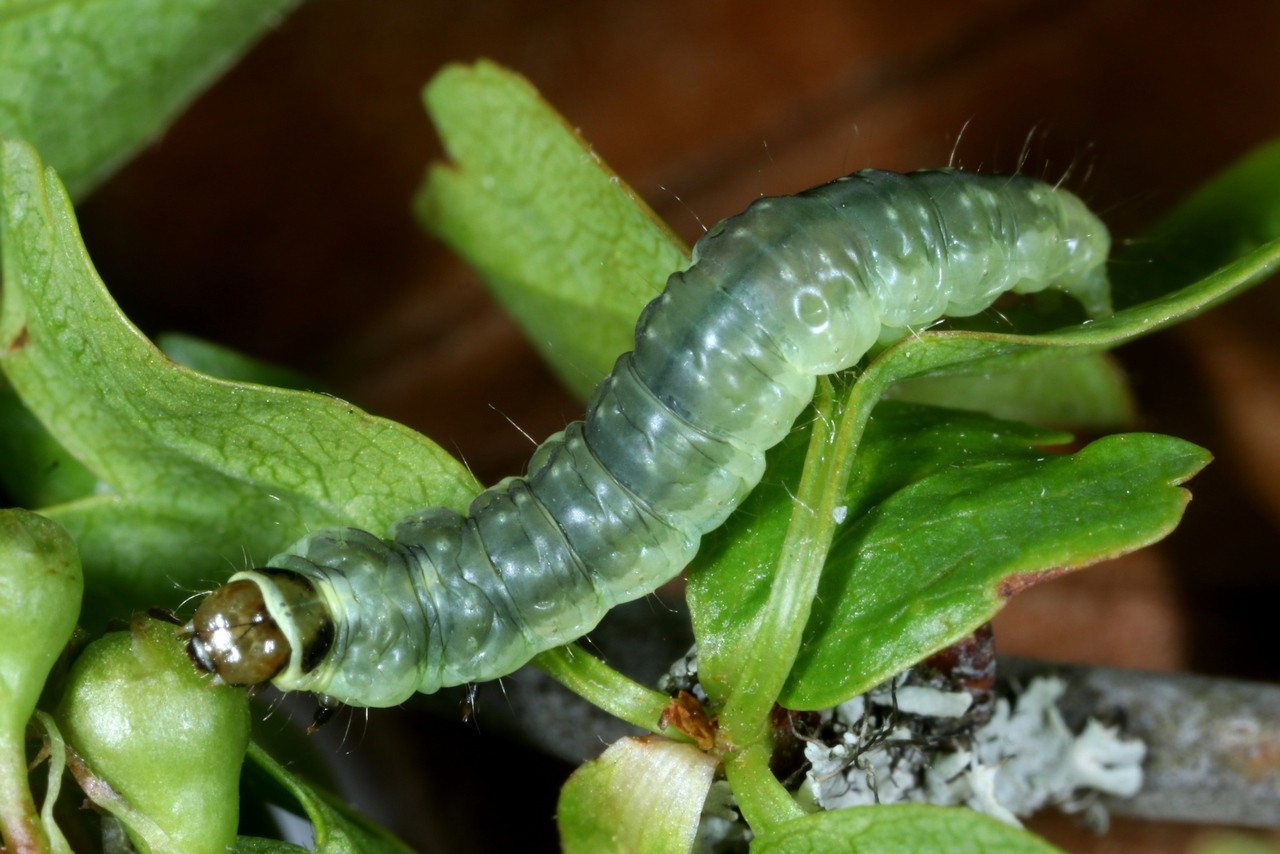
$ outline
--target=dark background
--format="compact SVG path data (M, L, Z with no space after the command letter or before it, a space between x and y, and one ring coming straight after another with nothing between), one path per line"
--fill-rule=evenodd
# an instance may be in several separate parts
M409 206L427 163L441 152L420 103L419 89L444 63L490 57L527 76L616 170L688 241L761 194L788 193L867 166L903 170L948 164L1061 178L1107 220L1119 242L1130 239L1206 178L1280 131L1280 6L1268 0L1183 4L1138 0L1045 3L1035 0L853 2L474 2L313 0L264 40L152 147L81 206L82 228L100 272L129 315L151 334L176 328L309 372L348 400L413 425L465 459L486 482L521 470L531 448L507 418L539 439L581 414L581 404L562 392L468 270L416 227ZM1280 301L1273 283L1187 326L1125 349L1120 355L1140 400L1142 428L1179 435L1212 449L1218 460L1192 483L1195 498L1182 529L1156 548L1041 587L1019 597L996 623L1001 650L1066 660L1277 679L1273 618L1280 583L1275 548L1280 502L1280 356L1272 329ZM369 810L391 809L414 846L445 851L549 846L559 765L529 760L512 745L486 738L484 717L462 726L374 711L339 763L380 762L397 755L409 769L375 773L393 790L365 798ZM1195 828L1119 821L1112 836L1096 842L1051 819L1036 826L1075 851L1186 851Z

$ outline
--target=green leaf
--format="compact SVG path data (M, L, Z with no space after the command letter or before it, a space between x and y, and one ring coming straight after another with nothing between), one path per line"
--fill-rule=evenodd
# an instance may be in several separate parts
M406 513L431 504L462 508L479 487L464 467L420 434L331 397L217 380L178 366L161 355L120 313L96 275L80 241L70 203L52 171L45 171L28 145L8 141L0 155L0 233L4 288L0 316L0 368L28 407L61 444L109 488L103 493L45 511L71 532L81 550L95 620L136 607L173 601L183 587L204 587L251 560L264 561L308 531L345 524L379 532Z
M313 851L317 854L405 854L411 850L388 832L352 810L330 794L307 783L292 773L254 744L249 745L248 756L252 766L280 786L301 808L312 824L315 836ZM305 850L285 842L240 836L235 851L256 854L291 854ZM278 802L279 806L292 809L296 803Z
M18 505L38 507L64 503L88 496L99 487L98 479L63 448L29 411L14 391L0 377L0 456L7 464L0 466L0 484L7 490L12 501ZM288 369L252 358L229 348L196 337L178 333L166 333L157 337L156 344L163 354L179 364L220 379L301 390L324 391L317 382Z
M27 409L18 396L0 376L0 461L0 483L12 504L29 507L41 507L73 500L90 495L98 483L97 478L65 450Z
M838 419L842 427L859 413L824 407L819 416L802 419L826 430L829 444L815 444L806 430L796 431L769 454L765 479L724 527L708 535L689 573L687 593L700 654L699 676L713 698L726 698L735 685L745 691L752 678L744 674L743 658L755 658L771 673L753 675L757 679L767 678L772 695L758 698L767 708L782 690L799 647L811 600L818 595L819 574L838 527L835 512L852 521L908 483L949 467L1007 459L1034 459L1043 453L1038 446L1066 441L1068 436L1023 424L995 422L984 416L943 411L914 405L887 403L877 409L859 445L841 444L840 427L825 427ZM788 637L771 637L775 655L756 657L752 652L760 642L758 625L777 604L781 593L808 599L771 619ZM795 484L803 473L834 493L821 516L814 506L815 498L798 496ZM835 482L848 467L855 447L860 448L849 484ZM782 572L793 574L784 585L776 582ZM816 554L794 552L797 547Z
M524 79L490 62L449 67L437 75L424 90L424 99L453 163L433 165L416 203L423 223L471 263L565 384L586 399L622 351L630 349L634 327L644 305L655 297L670 274L688 262L678 240Z
M240 770L249 740L250 716L247 695L242 689L215 685L192 666L176 627L168 623L138 617L127 632L110 632L88 646L74 664L55 716L67 743L84 762L73 768L87 798L122 821L138 851L222 854L235 839L238 816Z
M845 495L851 519L856 518L903 487L940 472L952 471L960 467L1010 461L1033 462L1045 458L1045 447L1069 443L1072 439L1070 434L1014 421L1004 421L980 414L905 403L888 402L875 409L862 438L859 457ZM797 457L793 465L803 462Z
M137 149L151 139L191 100L244 52L259 35L278 22L299 0L0 0L0 134L31 142L61 174L73 196L81 197Z
M849 854L907 854L914 852L947 852L951 854L1054 854L1058 849L1032 834L971 810L910 804L852 808L811 814L760 834L751 845L752 854L800 854L839 851Z
M1116 306L1126 307L1159 297L1256 253L1280 238L1280 139L1260 147L1209 181L1148 232L1117 255L1110 267Z
M1208 453L1178 439L1142 434L1107 437L1072 455L1049 454L1043 446L1064 441L1067 436L977 415L888 402L877 409L867 429L840 507L845 516L829 552L795 664L778 702L791 709L827 708L858 694L976 628L1000 609L1006 596L1044 571L1079 567L1156 541L1174 527L1186 502L1187 492L1175 487L1208 462ZM760 641L750 634L770 600L777 564L795 505L793 475L804 463L803 436L792 436L770 456L769 476L725 527L710 536L689 574L688 597L700 648L699 678L713 695L727 696L740 677L744 652Z
M630 852L662 854L691 850L699 818L719 760L689 744L679 743L657 736L637 738L624 738L611 745L601 756L584 764L572 775L560 794L557 816L563 850L569 854L625 850Z
M890 399L914 402L987 413L999 418L1080 430L1102 431L1132 424L1135 419L1135 405L1122 372L1112 358L1103 353L1090 353L1000 370L996 369L972 376L921 377L907 380L892 387L887 395Z
M80 563L73 542L58 525L33 513L18 509L0 511L0 625L6 626L0 645L0 828L9 850L34 850L28 847L50 843L37 814L28 785L25 731L53 665L64 650L75 626L83 589Z
M841 533L830 556L800 654L779 702L790 708L813 709L833 706L861 693L989 621L1013 593L1040 580L1037 574L1063 572L1116 556L1160 540L1177 526L1190 495L1177 487L1210 461L1206 451L1178 439L1150 434L1128 434L1104 438L1069 456L965 466L924 478L894 494Z

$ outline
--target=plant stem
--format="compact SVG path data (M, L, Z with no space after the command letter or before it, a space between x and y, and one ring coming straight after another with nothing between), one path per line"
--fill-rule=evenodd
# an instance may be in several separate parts
M612 715L637 727L683 741L689 740L676 731L663 729L659 723L664 710L672 700L667 695L648 688L623 675L583 649L576 643L548 650L536 656L531 663L570 690Z
M1058 705L1073 727L1089 717L1123 717L1125 734L1142 740L1148 746L1142 790L1131 798L1109 797L1105 805L1111 813L1153 820L1196 822L1264 828L1280 828L1280 685L1179 673L1153 673L1117 668L1091 667L1001 657L997 672L1002 681L1024 685L1036 676L1051 675L1064 679L1068 687Z
M847 405L841 406L830 380L820 379L814 401L815 417L807 455L768 600L745 644L755 651L742 657L743 665L720 716L722 741L732 748L726 758L726 772L745 818L757 832L799 816L802 811L768 769L772 744L769 717L797 656L828 551L837 529L836 510L842 498L871 405L856 406L858 383Z
M27 772L22 739L7 739L0 753L0 827L7 850L15 854L38 854L49 851L49 843L39 819L27 782Z
M814 403L815 418L806 459L769 597L746 644L757 652L743 657L743 668L719 718L728 742L741 749L768 738L768 716L786 681L798 652L827 555L836 530L835 512L844 491L870 407L839 406L830 380L820 379Z
M803 816L804 812L794 799L776 779L769 766L771 749L767 743L759 743L731 753L725 758L725 773L743 817L757 834L763 830Z

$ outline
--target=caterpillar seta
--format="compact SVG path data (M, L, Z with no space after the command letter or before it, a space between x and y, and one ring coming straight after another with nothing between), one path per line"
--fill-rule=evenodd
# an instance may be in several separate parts
M622 356L594 394L584 418L537 447L525 476L509 478L476 496L466 515L435 507L396 522L386 540L355 528L312 533L261 568L238 573L201 603L186 630L192 660L227 683L314 692L325 702L377 707L398 704L413 694L508 675L538 653L588 633L612 606L645 595L678 573L694 555L704 534L722 524L763 476L765 451L782 440L814 393L816 378L854 366L886 331L916 329L942 317L978 314L1003 293L1060 289L1078 298L1092 315L1107 311L1108 230L1074 194L1027 177L976 175L950 169L899 174L869 169L793 196L763 198L710 230L695 246L691 266L673 275L637 321L634 350Z

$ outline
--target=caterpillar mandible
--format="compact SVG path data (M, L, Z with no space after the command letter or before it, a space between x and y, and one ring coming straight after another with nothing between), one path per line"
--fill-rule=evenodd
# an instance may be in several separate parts
M262 568L238 573L203 601L186 629L193 661L232 685L271 683L282 690L303 690L355 706L394 706L417 692L500 677L517 669L537 653L585 635L613 605L645 595L678 573L694 555L704 534L720 525L762 478L765 451L782 440L814 393L816 377L854 366L886 330L916 328L945 316L975 315L1006 291L1033 292L1052 287L1071 293L1094 315L1107 311L1108 230L1074 194L1024 176L981 176L948 169L899 174L869 169L793 196L761 199L701 237L688 268L673 275L637 321L634 351L623 355L591 399L585 417L541 444L524 476L509 478L479 494L465 514L430 508L398 521L386 539L348 528L309 535Z

